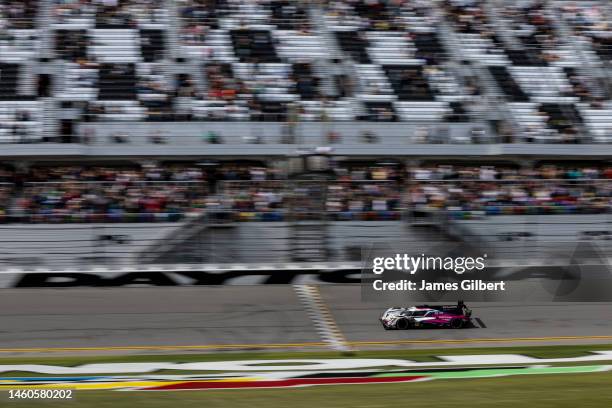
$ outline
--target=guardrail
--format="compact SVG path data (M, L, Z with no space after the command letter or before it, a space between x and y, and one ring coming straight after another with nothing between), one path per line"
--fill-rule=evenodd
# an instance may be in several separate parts
M271 145L279 144L284 145L308 144L323 145L344 145L348 144L369 145L402 144L452 144L499 143L502 142L486 122L451 123L429 122L369 122L363 121L313 122L298 122L292 125L285 122L273 121L266 122L230 121L190 121L160 122L132 121L120 122L101 121L79 123L78 133L82 142L89 145L110 144L161 144L172 145L178 143L185 145L234 145L238 144Z
M132 224L38 224L0 225L0 270L49 271L82 271L102 268L119 273L127 268L138 268L148 271L152 265L160 270L181 265L195 271L205 265L216 265L218 269L236 265L248 268L256 264L293 264L290 241L291 227L285 222L263 223L253 222L240 224L237 228L210 229L204 228L187 235L181 234L183 223ZM564 215L560 216L503 216L477 220L447 219L447 228L409 228L403 223L396 222L358 221L328 222L327 229L328 262L347 263L359 263L363 248L381 248L419 254L437 251L435 256L442 256L449 250L460 250L462 241L489 255L487 265L492 267L525 265L548 267L571 258L577 254L585 263L593 259L612 259L612 220L609 215ZM315 265L321 262L305 262L304 265ZM178 236L183 237L178 241L171 240Z

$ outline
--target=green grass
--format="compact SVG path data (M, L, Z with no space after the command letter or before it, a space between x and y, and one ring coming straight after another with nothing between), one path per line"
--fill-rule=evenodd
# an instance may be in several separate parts
M159 408L163 407L192 408L200 407L213 408L287 408L345 408L408 407L415 408L453 407L486 408L492 407L525 408L607 408L612 406L612 372L598 373L528 375L480 379L437 379L432 381L396 384L342 385L284 389L191 391L167 392L75 391L75 399L68 401L54 400L22 401L8 401L8 391L0 391L0 407L19 407L130 408L134 407ZM400 358L421 361L436 361L435 355L514 353L543 358L577 357L591 351L612 349L612 344L598 345L580 345L521 347L452 348L417 350L395 350L357 352L349 356L333 352L228 352L209 354L136 355L48 357L20 357L0 358L0 364L43 364L72 366L89 363L170 361L177 362L242 360L261 360L321 358ZM166 373L180 374L180 371L165 370ZM11 376L10 372L1 376Z
M73 401L21 401L14 404L2 404L8 400L0 397L0 405L28 408L48 407L101 408L145 407L150 408L175 407L179 408L287 408L347 408L408 407L415 408L464 407L475 408L515 408L519 406L523 408L607 408L611 406L612 396L612 373L594 373L596 374L523 376L487 379L443 380L415 383L308 387L283 390L257 390L154 392L115 392L85 391L77 392Z

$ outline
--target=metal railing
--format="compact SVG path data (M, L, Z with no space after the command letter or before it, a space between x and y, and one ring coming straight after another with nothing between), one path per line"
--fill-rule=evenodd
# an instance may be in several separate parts
M150 265L167 264L181 266L209 264L269 264L271 269L278 264L292 262L291 234L292 228L287 222L260 223L240 223L236 228L204 228L192 230L193 234L180 234L184 224L174 223L140 224L64 224L0 225L0 269L21 268L30 271L38 269L63 269L83 271L100 266L107 266L120 273L122 267L146 268ZM605 257L612 257L612 240L609 233L612 221L609 214L594 215L532 216L500 216L477 220L459 220L449 217L446 228L407 228L406 223L396 222L357 221L329 222L326 228L325 250L328 262L359 262L362 249L374 246L384 248L395 247L415 253L426 253L430 249L446 245L450 247L464 241L477 245L485 253L489 253L492 266L498 261L534 262L569 257L577 244L584 243L592 246Z

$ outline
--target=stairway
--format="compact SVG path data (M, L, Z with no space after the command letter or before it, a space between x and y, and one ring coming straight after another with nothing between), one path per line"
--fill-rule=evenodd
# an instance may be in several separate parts
M289 191L287 196L288 206L288 214L290 233L290 254L292 261L301 262L319 262L328 260L328 224L326 210L327 183L324 178L312 180L295 180L289 183Z

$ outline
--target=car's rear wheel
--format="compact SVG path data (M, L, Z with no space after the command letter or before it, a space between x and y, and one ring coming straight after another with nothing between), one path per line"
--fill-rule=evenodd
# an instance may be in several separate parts
M399 330L405 330L410 328L411 326L411 322L407 319L399 319L396 323L396 328Z
M450 327L454 329L459 329L463 327L464 323L461 319L454 319L450 321Z

